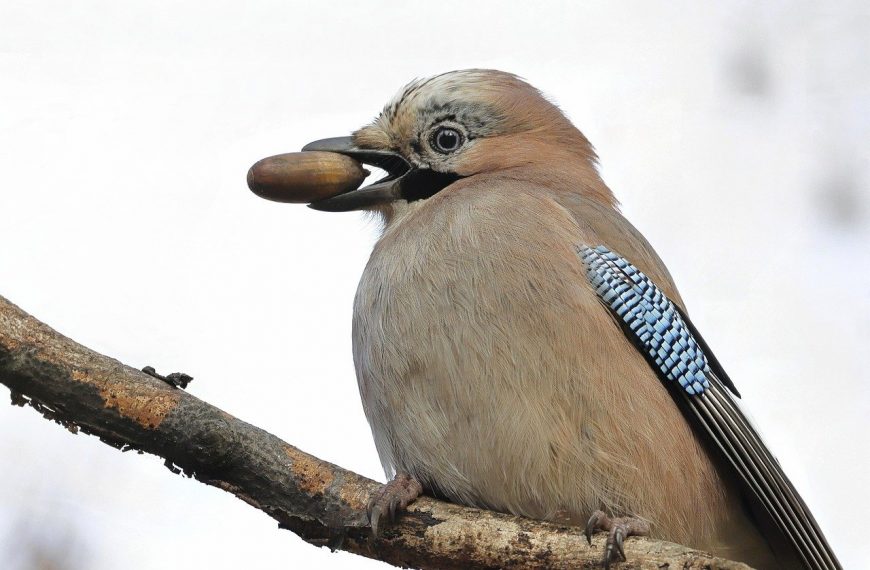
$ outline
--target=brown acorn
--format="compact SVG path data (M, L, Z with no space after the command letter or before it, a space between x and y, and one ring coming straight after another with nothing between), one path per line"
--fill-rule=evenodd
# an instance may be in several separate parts
M251 167L247 175L247 182L250 189L260 197L273 201L289 203L309 203L328 198L357 189L369 173L359 162L348 156L332 152L308 151L277 155L260 160Z

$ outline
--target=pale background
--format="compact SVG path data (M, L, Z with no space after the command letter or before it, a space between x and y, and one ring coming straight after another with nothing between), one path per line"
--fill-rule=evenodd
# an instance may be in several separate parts
M358 398L350 352L350 313L355 288L377 230L360 214L328 214L257 199L244 185L248 166L263 156L297 150L311 139L342 135L372 119L395 90L414 77L465 67L492 67L516 72L552 96L598 147L605 179L671 269L698 326L743 393L745 405L808 502L847 569L870 566L870 547L864 526L870 506L867 371L870 313L870 14L867 3L753 2L435 3L154 2L1 0L0 5L0 294L87 346L131 364L193 374L190 392L317 455L373 478L383 477ZM0 566L7 568L101 569L375 567L378 563L309 546L262 513L221 491L169 474L158 458L118 452L89 436L74 436L34 412L0 404Z

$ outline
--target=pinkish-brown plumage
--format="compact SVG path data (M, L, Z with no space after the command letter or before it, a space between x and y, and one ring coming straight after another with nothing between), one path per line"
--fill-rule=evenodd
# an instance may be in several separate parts
M384 228L361 279L355 301L353 328L354 359L364 406L386 473L409 475L428 490L458 502L537 518L584 523L596 509L649 521L653 535L768 568L775 564L765 539L743 511L742 497L733 477L702 444L664 384L614 320L589 283L577 247L602 244L632 261L679 307L683 302L664 264L643 236L619 213L614 196L598 174L595 154L587 139L537 90L511 74L473 69L416 81L398 93L374 122L353 134L357 147L399 153L412 167L461 177L427 199L381 203L370 208L383 216ZM456 152L438 151L432 138L445 126L458 132L463 144Z

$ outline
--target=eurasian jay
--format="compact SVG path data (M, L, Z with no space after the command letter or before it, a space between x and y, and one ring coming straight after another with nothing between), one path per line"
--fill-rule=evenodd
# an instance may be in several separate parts
M372 185L310 205L324 211L368 210L380 215L384 226L359 284L354 304L353 353L362 402L389 482L369 506L373 530L424 491L458 503L541 519L566 521L609 532L603 564L621 560L624 537L645 533L765 568L841 568L808 508L735 401L737 390L690 320L669 271L644 237L620 213L617 200L598 174L596 154L586 137L540 92L511 73L467 69L414 81L401 90L373 122L348 137L320 140L304 149L337 151L386 170L389 176Z

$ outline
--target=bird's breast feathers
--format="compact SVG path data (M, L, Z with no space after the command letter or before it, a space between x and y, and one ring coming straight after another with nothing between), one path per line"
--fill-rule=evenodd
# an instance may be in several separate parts
M597 237L576 222L575 215L550 196L509 184L475 193L473 185L445 191L394 220L375 248L359 285L354 310L354 356L362 399L386 471L404 470L457 501L545 518L560 510L588 517L588 508L606 505L616 510L642 512L674 530L675 541L704 534L713 525L691 513L718 507L722 497L714 471L667 392L642 357L627 340L590 285L577 246ZM665 506L657 489L660 484L695 488L696 493L673 492ZM632 422L624 422L626 409L632 414ZM632 466L641 464L649 466L641 472ZM519 481L505 474L522 474Z

